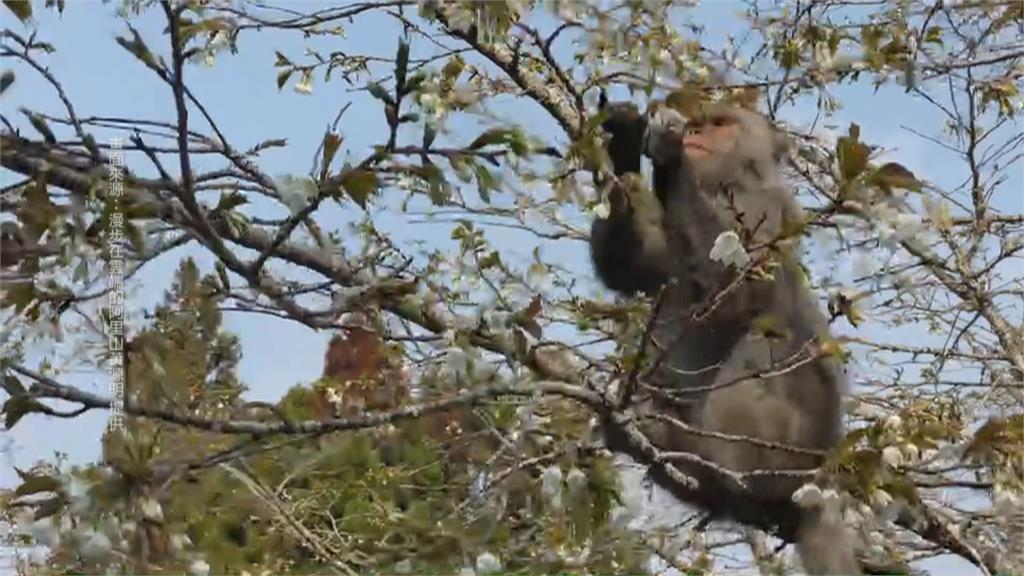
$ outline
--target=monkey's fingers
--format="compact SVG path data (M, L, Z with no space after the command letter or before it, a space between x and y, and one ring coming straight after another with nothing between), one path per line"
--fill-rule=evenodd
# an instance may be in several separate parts
M648 127L657 127L663 130L670 130L682 133L686 131L687 122L684 116L676 110L664 105L652 106L648 113Z
M629 214L630 209L630 202L626 188L621 182L613 182L608 190L607 197L611 213L621 215Z
M686 131L686 122L684 117L676 111L663 105L655 108L650 114L644 148L645 154L658 164L679 160L683 153L683 141Z

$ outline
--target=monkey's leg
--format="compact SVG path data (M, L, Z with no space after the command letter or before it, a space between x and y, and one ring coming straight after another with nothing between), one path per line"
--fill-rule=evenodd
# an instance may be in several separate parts
M821 377L815 366L804 366L768 379L748 378L754 372L778 369L771 362L771 343L760 336L747 335L736 345L730 358L716 376L715 385L722 386L709 394L701 412L700 427L707 430L759 439L787 446L808 447L820 444L814 436L820 428L812 419L829 417L826 412L804 409L789 394L795 387L808 388L808 379ZM839 515L819 508L801 509L795 536L796 549L807 574L860 574L853 550L852 541ZM707 458L733 471L814 469L821 460L812 455L740 442L708 438L703 441L701 452ZM780 477L768 478L750 486L756 498L769 501L786 501L801 481Z
M772 369L771 343L761 336L747 334L738 341L713 381L714 390L708 394L701 411L699 427L707 430L783 444L798 443L804 433L804 419L797 406L792 404L784 392L786 374L766 381L755 374ZM734 471L789 468L813 467L816 463L794 453L769 449L743 442L708 439L703 448L709 458ZM781 494L777 497L787 498L789 494Z

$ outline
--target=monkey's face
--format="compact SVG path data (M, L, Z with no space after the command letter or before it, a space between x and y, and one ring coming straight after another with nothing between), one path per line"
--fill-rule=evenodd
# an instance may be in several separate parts
M683 142L685 153L693 166L697 179L705 184L722 183L749 169L761 174L768 165L774 163L777 145L771 126L757 114L736 108L723 106L710 108L702 115L689 122Z
M694 163L700 163L711 157L717 156L721 157L733 154L736 149L740 133L739 123L732 117L722 114L716 114L699 118L689 124L687 133L684 139L684 147L687 157Z
M744 137L745 127L740 118L725 107L711 107L695 117L687 118L673 108L657 104L650 107L648 126L652 127L647 136L646 151L651 158L660 157L666 159L684 155L689 160L699 181L709 183L718 180L719 175L724 175L734 163L730 160L739 154Z
M775 166L784 147L783 140L766 119L755 112L731 106L717 104L709 105L697 116L688 120L678 111L668 106L655 104L649 108L645 125L647 129L644 144L645 153L652 159L660 158L662 162L680 160L685 155L702 190L709 190L724 185L739 192L758 189L749 183L764 184L765 178L771 179L775 173ZM743 181L741 186L733 185Z

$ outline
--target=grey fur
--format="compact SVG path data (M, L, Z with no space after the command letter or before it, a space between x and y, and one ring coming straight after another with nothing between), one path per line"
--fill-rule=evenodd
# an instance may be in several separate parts
M803 453L692 434L662 420L642 419L641 431L662 451L691 453L731 471L814 469L821 464L821 456L841 439L840 399L845 387L841 366L833 359L800 357L827 333L827 325L804 281L797 257L795 240L776 242L786 223L802 217L797 203L779 178L780 136L764 118L747 110L719 107L710 113L728 115L743 131L732 154L694 165L685 157L682 140L685 121L676 111L657 106L649 117L639 117L629 105L615 104L604 127L612 134L608 149L619 174L639 169L640 150L634 134L643 127L642 148L654 165L654 200L660 204L660 230L651 230L650 212L640 213L637 201L593 224L591 242L593 262L604 285L623 293L658 294L670 279L652 337L661 358L634 396L632 408L637 415L667 414L695 428L803 448ZM714 475L680 461L677 466L699 482L698 493L687 498L716 516L764 525L754 514L769 514L781 533L795 540L805 569L812 574L857 574L859 570L843 526L819 510L798 509L789 498L804 481L780 476L760 477L752 487L756 503L714 484ZM747 278L737 284L739 271L710 259L709 254L719 233L735 229L758 243L774 243L779 264L770 280ZM667 247L656 262L643 248L645 237L664 236ZM605 435L611 450L624 447L620 434L606 426ZM708 309L709 301L729 285L733 287L713 310ZM783 372L765 377L750 377L776 371Z

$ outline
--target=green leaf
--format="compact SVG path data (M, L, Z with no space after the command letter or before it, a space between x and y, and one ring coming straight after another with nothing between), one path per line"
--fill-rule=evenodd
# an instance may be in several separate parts
M5 288L0 305L3 308L14 307L15 311L22 314L30 305L34 303L38 295L34 282L19 282ZM39 319L40 309L37 305L28 311L26 317L31 320Z
M227 270L225 266L222 262L218 260L215 264L215 269L218 276L220 280L222 288L226 291L230 291L231 285Z
M507 128L493 128L487 130L476 138L467 148L474 150L484 147L488 145L504 143L509 140L511 130Z
M133 29L132 31L132 39L120 36L115 38L116 42L132 54L142 62L150 69L163 72L156 58L148 48L140 34Z
M781 340L789 337L789 332L779 317L773 314L764 314L754 319L752 323L752 328L767 339L772 340Z
M849 351L845 349L840 341L832 339L823 340L819 345L819 351L823 357L832 357L843 360L849 357Z
M21 22L25 22L32 17L32 10L31 3L27 0L4 0L4 4Z
M1016 414L1006 418L1000 417L992 418L978 429L965 448L964 454L969 460L977 462L985 462L998 461L998 455L1013 453L1018 446L1024 441L1024 415Z
M399 93L403 93L405 86L405 82L407 74L410 48L409 44L404 38L399 40L399 44L397 50L395 68L396 88Z
M330 165L335 155L343 142L343 138L338 134L333 132L329 132L324 135L322 146L321 172L325 175L328 173Z
M466 155L458 154L448 156L448 160L457 178L462 182L468 183L472 179L473 173L472 168L475 163L475 159Z
M800 63L801 50L800 45L795 39L789 39L780 45L776 46L775 53L776 61L784 68L789 69L796 68Z
M861 43L866 52L873 53L877 52L879 49L880 42L883 35L883 31L881 27L872 25L873 26L866 26L861 29Z
M348 196L352 198L361 208L365 209L367 200L378 188L378 182L376 172L369 170L348 170L342 175L341 184Z
M22 496L34 494L42 492L59 492L61 488L61 484L58 479L47 475L29 475L24 479L23 483L16 488L15 492L18 496Z
M436 137L436 127L428 122L424 125L424 129L422 143L422 147L425 149L429 149L432 145Z
M859 141L860 129L857 124L851 123L849 130L849 135L838 139L836 152L842 177L846 181L852 180L864 172L867 166L870 153L870 148Z
M517 324L522 327L536 339L542 339L542 329L536 318L541 313L543 308L541 299L538 295L533 298L528 306L517 314L516 319Z
M52 54L56 52L56 49L51 43L38 41L32 45L32 49L43 52L48 54Z
M287 82L294 71L294 68L287 68L289 69L284 69L278 72L277 77L277 86L279 90L282 89Z
M237 238L244 235L249 226L249 220L245 215L238 212L228 212L226 215L226 223L230 230L231 230L232 238Z
M876 170L870 179L871 183L888 192L895 188L915 191L920 191L922 188L922 183L918 181L912 172L900 164L896 163L887 163Z
M292 66L293 64L284 54L279 51L275 51L276 59L275 63L275 67Z
M27 390L17 377L12 375L4 375L0 381L0 385L11 397L25 394Z
M0 76L0 94L6 91L13 83L15 79L15 75L13 71L9 70L5 70Z
M56 137L48 125L45 119L40 115L28 110L22 109L21 111L27 116L31 124L43 137L46 142L50 144L56 144L57 140Z
M443 172L438 167L431 163L424 163L424 165L415 172L425 180L428 186L427 192L432 204L436 206L442 206L447 204L451 197L452 192L451 187Z
M248 202L247 196L237 191L233 191L229 193L222 193L222 194L214 211L219 212L228 211L245 204Z
M82 135L83 144L89 151L98 155L100 154L96 141L93 135L88 133Z
M485 270L500 265L501 260L499 251L492 250L479 259L479 270Z
M183 44L186 44L194 38L195 36L203 31L201 25L187 18L179 18L180 23L179 28L180 38Z
M421 69L408 79L405 86L405 93L411 93L416 91L428 77Z
M912 505L920 502L920 495L915 484L909 479L903 476L897 476L890 479L884 485L883 489L895 497L904 499Z
M2 410L5 416L5 426L8 431L25 415L30 413L41 412L44 407L41 403L29 396L23 394L21 395L13 396L4 403Z
M490 191L498 188L498 179L484 166L478 163L474 163L472 167L475 174L480 197L484 202L491 203Z
M455 55L446 63L441 72L441 80L440 85L442 93L450 92L458 78L465 68L466 64L464 59L459 55Z

